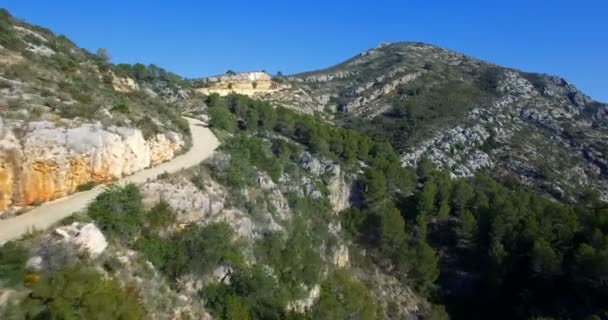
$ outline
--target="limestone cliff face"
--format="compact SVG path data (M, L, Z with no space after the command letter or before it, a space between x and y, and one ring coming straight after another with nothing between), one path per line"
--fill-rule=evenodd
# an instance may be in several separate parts
M173 158L176 152L181 149L184 143L179 135L175 133L159 134L146 141L140 130L123 127L114 127L104 128L99 124L86 124L75 126L59 126L47 120L25 124L16 123L0 125L0 213L9 207L31 205L65 196L75 191L80 185L91 182L101 183L111 181ZM20 138L16 137L15 132L20 132Z
M230 75L225 75L207 78L202 80L204 85L204 87L195 90L205 95L216 93L224 96L233 93L252 96L262 95L275 92L290 87L288 85L275 82L269 75L263 72L249 72Z

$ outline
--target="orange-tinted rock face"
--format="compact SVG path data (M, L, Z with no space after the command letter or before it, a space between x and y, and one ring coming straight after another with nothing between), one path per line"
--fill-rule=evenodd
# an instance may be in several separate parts
M21 185L22 191L20 200L21 204L30 205L50 200L54 198L56 194L60 194L60 187L57 183L57 166L55 163L43 162L34 162L31 167L24 168L22 175L23 179Z
M74 129L55 128L53 124L41 123L34 126L19 143L14 136L0 132L0 215L7 208L14 206L29 206L66 196L76 191L79 186L90 182L103 183L111 181L173 158L176 151L182 147L183 143L177 134L159 135L148 141L144 140L140 131L128 128L117 128L106 130L85 125Z
M1 163L0 166L0 213L4 209L10 205L11 200L13 192L13 186L12 171L8 167L8 163Z
M4 209L11 205L13 200L15 180L15 169L19 160L19 156L17 150L9 149L4 149L0 148L0 216Z
M79 186L91 182L102 183L111 181L113 177L109 174L104 174L100 172L93 173L89 164L84 159L71 159L67 168L61 168L55 163L51 161L47 162L36 162L30 166L24 167L22 174L23 180L21 186L21 195L19 205L32 205L66 196L76 191Z

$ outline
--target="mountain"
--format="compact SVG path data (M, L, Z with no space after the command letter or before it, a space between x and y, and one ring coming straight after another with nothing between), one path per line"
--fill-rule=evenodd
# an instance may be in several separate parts
M286 79L288 89L260 96L267 101L305 112L323 112L338 125L355 128L386 139L401 153L403 165L416 165L424 157L458 177L470 176L479 171L489 170L506 179L513 179L546 192L557 198L572 202L591 195L608 201L607 166L608 146L604 138L607 134L608 106L591 99L562 78L540 74L529 73L502 67L434 46L417 43L396 43L381 45L328 69L295 75Z
M505 68L420 42L384 44L328 69L290 76L232 72L204 79L186 79L154 65L110 64L109 53L102 49L93 54L46 29L26 23L0 9L0 213L0 231L32 218L47 207L30 208L59 197L57 208L68 210L79 198L64 196L108 183L89 204L78 203L77 212L47 228L0 245L0 319L10 319L468 319L606 319L608 261L607 106L589 98L563 79ZM181 164L178 171L164 174L136 185L111 182L165 161ZM193 167L183 168L184 151L191 155L205 148L200 131L217 138L203 153L212 155ZM206 122L191 132L185 116Z

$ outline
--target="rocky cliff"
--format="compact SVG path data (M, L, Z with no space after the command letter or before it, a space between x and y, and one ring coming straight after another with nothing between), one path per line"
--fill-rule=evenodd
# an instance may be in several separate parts
M66 120L60 123L54 123L50 121L37 121L28 123L4 121L0 120L0 188L0 211L12 207L23 207L58 198L74 192L81 186L90 183L101 183L111 181L173 158L184 145L182 138L176 132L159 133L146 140L139 129L112 126L104 128L100 123L86 123L80 124Z
M195 90L198 92L206 95L214 93L224 96L233 93L251 96L257 96L264 95L280 91L289 87L289 85L279 83L273 80L269 75L264 72L247 72L245 73L234 73L206 78L199 81L201 87Z
M64 36L57 36L50 30L34 26L14 18L4 10L0 10L0 119L0 213L9 208L18 209L74 193L80 186L111 181L172 158L183 148L187 147L189 139L188 123L180 116L176 103L188 97L189 92L180 86L184 83L179 77L156 66L131 65L114 65L108 62L107 56L92 54L78 47Z

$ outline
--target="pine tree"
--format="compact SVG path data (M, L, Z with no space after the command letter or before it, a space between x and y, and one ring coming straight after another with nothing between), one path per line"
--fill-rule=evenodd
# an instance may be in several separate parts
M370 168L366 173L365 178L366 192L365 197L366 203L370 206L378 203L383 200L387 197L387 184L386 179L384 175L380 170L376 170L375 168Z
M380 218L380 235L382 251L387 255L393 257L398 252L403 249L402 247L405 243L406 238L405 229L405 222L398 209L391 204L385 206L379 210L378 214Z
M415 282L416 289L422 294L427 295L431 293L435 287L434 283L438 277L440 272L438 266L438 258L433 248L423 241L418 241L415 252L416 257L416 261L413 265L412 276Z
M421 214L431 215L434 213L437 193L437 186L435 182L429 179L424 185L422 190L419 195L417 208L420 215Z
M456 231L458 236L458 245L462 248L470 249L475 246L478 230L477 220L470 210L465 210L460 213L460 222L458 226Z

